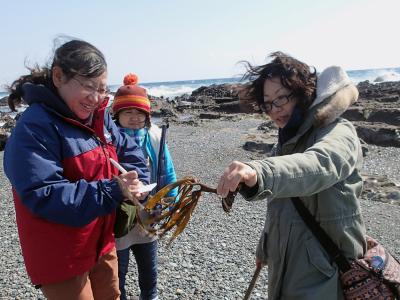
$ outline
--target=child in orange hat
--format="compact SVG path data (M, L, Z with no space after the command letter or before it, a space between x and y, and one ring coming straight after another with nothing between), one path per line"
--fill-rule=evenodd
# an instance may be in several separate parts
M117 124L122 132L124 132L131 136L142 149L144 155L147 160L151 176L151 182L157 182L157 186L153 193L168 184L176 181L176 175L171 157L167 146L165 143L165 129L161 130L157 125L151 123L150 118L151 106L145 89L137 85L138 79L135 74L127 74L124 79L124 85L119 88L116 92L112 106L112 112ZM138 268L138 272L140 291L140 299L151 300L158 299L157 292L157 241L155 237L149 237L140 226L136 226L125 235L116 239L117 254L118 256L119 281L121 294L121 300L126 299L125 280L128 270L130 249L134 255ZM175 189L170 192L169 196L175 197L178 191Z

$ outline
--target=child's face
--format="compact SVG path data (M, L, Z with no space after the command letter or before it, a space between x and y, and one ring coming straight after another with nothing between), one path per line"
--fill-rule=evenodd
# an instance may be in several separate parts
M140 129L145 127L146 115L145 113L139 110L132 108L128 108L130 109L125 109L119 112L118 116L118 120L120 125L125 128L134 129Z

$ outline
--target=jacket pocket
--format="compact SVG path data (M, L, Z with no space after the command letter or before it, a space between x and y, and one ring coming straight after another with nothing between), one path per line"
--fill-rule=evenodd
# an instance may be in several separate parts
M312 265L323 274L328 277L332 277L335 273L336 272L336 268L331 264L327 255L321 247L321 246L318 241L314 239L309 239L311 240L306 241L306 247L309 261L311 265Z
M120 238L126 235L131 230L132 230L135 225L137 220L136 217L136 206L132 204L125 201L124 201L117 207L116 214L116 218L114 226L114 230L115 238Z

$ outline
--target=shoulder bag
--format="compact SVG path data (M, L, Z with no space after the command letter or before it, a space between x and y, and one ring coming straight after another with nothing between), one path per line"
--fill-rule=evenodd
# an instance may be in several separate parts
M349 300L378 299L400 299L400 263L376 240L366 235L367 246L367 250L363 257L349 262L337 246L328 235L311 214L299 197L292 197L291 199L293 204L305 223L334 262L338 265L340 272L340 278L345 299Z

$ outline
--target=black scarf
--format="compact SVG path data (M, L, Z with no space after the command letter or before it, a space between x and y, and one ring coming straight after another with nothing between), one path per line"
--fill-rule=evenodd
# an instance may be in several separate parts
M285 127L279 129L278 136L279 144L283 145L285 143L293 137L295 136L298 130L302 124L304 119L304 115L301 109L297 106L294 109L292 114L288 122L285 126Z

